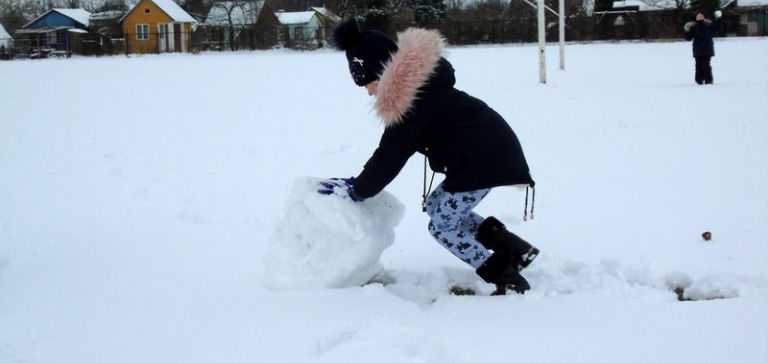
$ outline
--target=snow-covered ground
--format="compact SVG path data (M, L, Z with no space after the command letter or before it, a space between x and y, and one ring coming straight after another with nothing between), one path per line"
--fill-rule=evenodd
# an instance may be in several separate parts
M276 239L294 232L319 233L317 242L329 236L291 211L301 203L301 183L309 178L355 176L377 144L382 127L370 111L371 99L351 82L342 53L281 51L0 62L0 363L14 362L767 362L768 355L768 38L717 39L713 86L695 86L689 42L567 45L567 71L557 70L556 47L549 48L548 85L538 85L536 46L451 47L449 57L457 69L458 87L483 99L507 118L521 140L537 183L536 219L522 222L524 192L510 188L495 189L479 207L480 214L494 215L542 250L542 255L525 273L534 289L524 296L453 296L447 290L454 283L491 292L471 271L430 238L420 204L423 159L415 156L386 191L405 206L391 246L382 253L380 283L342 288L274 288L282 283L270 264L298 277ZM314 217L354 224L353 213L331 195L326 210L313 194ZM329 243L325 256L344 253L344 243ZM679 302L675 288L694 301ZM708 243L700 237L705 230L714 234ZM345 267L324 265L337 272Z

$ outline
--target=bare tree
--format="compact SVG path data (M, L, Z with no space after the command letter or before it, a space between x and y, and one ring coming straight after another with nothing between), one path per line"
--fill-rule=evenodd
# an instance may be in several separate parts
M0 9L0 21L9 33L13 34L17 30L27 23L43 13L43 8L39 3L25 0L3 0L3 5Z
M207 21L213 24L222 24L226 26L226 31L229 36L229 46L232 51L239 49L237 40L240 33L246 25L252 25L256 23L256 17L258 10L256 2L247 0L233 0L229 1L222 1L214 3L210 13L210 17Z

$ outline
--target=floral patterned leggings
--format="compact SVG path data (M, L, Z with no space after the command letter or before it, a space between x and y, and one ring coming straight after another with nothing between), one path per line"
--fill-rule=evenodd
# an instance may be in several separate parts
M444 247L460 259L475 268L480 267L492 254L479 242L474 237L480 224L485 219L472 211L492 189L483 189L471 191L451 193L444 190L441 183L428 197L426 201L426 211L431 219L428 226L431 235Z

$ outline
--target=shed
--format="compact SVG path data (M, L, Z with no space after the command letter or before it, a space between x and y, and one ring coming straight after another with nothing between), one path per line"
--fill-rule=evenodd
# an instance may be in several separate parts
M13 39L9 33L6 30L2 24L0 24L0 47L4 47L7 49L11 47L13 43Z
M91 32L90 39L84 41L84 53L97 55L123 53L125 52L123 32L120 20L127 14L127 10L110 10L91 14L90 19L90 26Z
M0 59L9 59L12 57L13 39L9 33L6 30L2 24L0 24Z
M261 49L273 47L277 42L277 36L278 20L265 0L255 1L218 1L213 4L203 25L205 29L205 39L204 44L207 49L229 49L233 50L240 49Z
M55 8L46 12L25 25L16 32L17 37L16 42L22 53L28 53L32 58L45 57L52 55L69 55L79 49L79 33L86 32L89 26L89 12L83 9L67 9Z
M327 40L332 31L333 27L338 23L342 21L342 18L324 7L312 7L307 10L317 13L318 17L322 24L320 37L325 40Z
M280 41L284 46L303 49L320 47L325 38L323 23L320 17L316 11L292 12L287 12L279 11L275 14L280 24L280 33L279 37Z
M139 0L120 21L125 39L126 53L140 53L189 52L191 48L191 35L193 28L197 25L197 21L172 0Z
M738 34L748 36L763 36L768 35L768 0L736 0L735 13L738 14Z
M122 33L121 20L127 13L126 11L116 10L111 10L92 14L90 17L90 27L95 33L102 34L108 34L114 36L120 36Z
M317 12L323 22L326 23L335 24L343 20L342 18L332 12L324 7L311 7L307 10Z

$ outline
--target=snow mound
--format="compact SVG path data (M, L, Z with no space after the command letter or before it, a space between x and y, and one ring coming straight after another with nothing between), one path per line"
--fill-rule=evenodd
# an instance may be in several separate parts
M345 191L337 189L333 195L322 195L317 192L319 182L323 179L306 177L296 181L286 203L284 219L277 224L269 242L269 248L264 265L267 286L278 289L331 288L358 286L366 283L382 270L380 259L382 252L394 242L394 229L404 214L404 206L391 194L383 192L362 202L354 202L347 196Z

